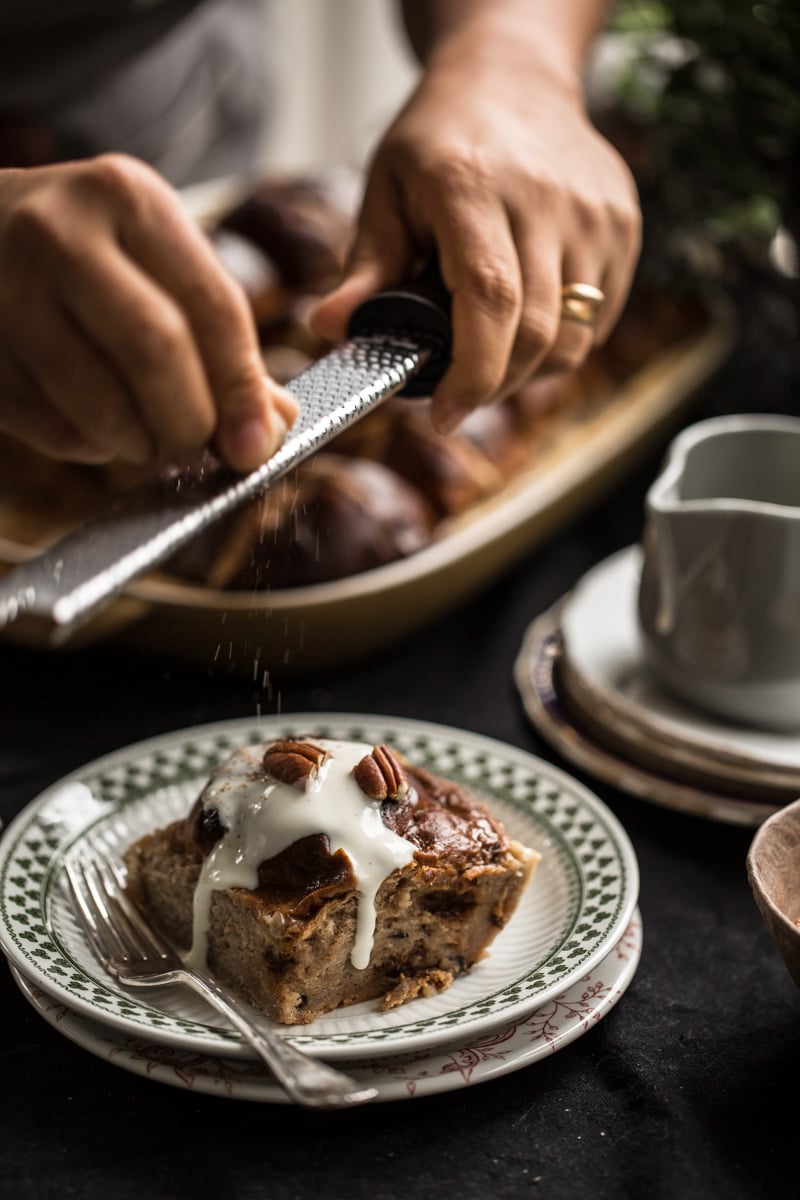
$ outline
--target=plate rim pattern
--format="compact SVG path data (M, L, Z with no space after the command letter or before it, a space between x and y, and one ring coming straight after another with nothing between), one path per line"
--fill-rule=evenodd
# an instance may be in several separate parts
M401 1014L400 1023L353 1031L314 1034L313 1027L292 1027L290 1039L328 1057L395 1052L404 1042L419 1047L452 1038L455 1028L479 1031L547 1000L600 960L628 922L638 899L638 863L626 833L613 813L588 788L555 766L517 747L456 727L399 717L344 713L296 713L258 718L239 718L172 731L112 752L71 773L32 802L10 824L0 844L0 946L25 975L88 1016L137 1027L145 1020L151 1035L167 1040L176 1035L211 1047L218 1042L226 1052L251 1053L234 1031L176 1018L128 994L98 971L95 978L70 956L51 910L63 859L92 830L160 787L205 779L210 766L244 740L255 742L290 732L391 741L415 760L524 812L548 832L553 853L559 853L567 875L572 871L570 906L556 946L502 989L440 1014L413 1020L413 1010ZM87 783L92 792L93 812L71 813L59 799L63 787L75 782Z
M613 1010L629 987L639 966L643 942L642 917L637 905L626 931L605 958L567 990L535 1010L466 1043L435 1048L433 1053L363 1061L347 1065L353 1075L378 1089L377 1102L406 1099L473 1086L527 1067L569 1045L591 1029ZM35 986L13 965L11 975L27 1001L42 1018L70 1041L103 1060L142 1077L192 1092L239 1100L289 1104L288 1098L260 1064L184 1051L170 1052L161 1044L150 1044L80 1015Z

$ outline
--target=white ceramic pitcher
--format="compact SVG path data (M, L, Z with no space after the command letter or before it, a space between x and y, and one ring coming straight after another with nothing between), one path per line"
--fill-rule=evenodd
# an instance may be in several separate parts
M681 698L718 715L755 727L800 733L800 418L774 415L746 414L709 419L686 428L671 443L664 467L646 495L643 568L639 596L639 617L646 658L660 682Z

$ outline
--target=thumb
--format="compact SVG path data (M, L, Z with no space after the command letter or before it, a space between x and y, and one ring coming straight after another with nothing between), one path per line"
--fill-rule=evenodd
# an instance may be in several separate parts
M376 185L368 188L344 280L317 305L309 319L315 333L330 341L342 341L346 336L349 319L358 306L376 292L402 282L410 275L415 258L414 246L408 230L387 189Z
M273 381L269 376L259 373L246 387L229 388L219 407L217 428L214 438L214 448L223 460L236 471L247 472L254 470L265 462L276 452L297 416L297 403L291 393Z
M311 329L319 336L333 342L345 340L350 317L360 304L370 296L395 282L394 273L387 270L381 261L374 259L366 259L362 262L354 263L342 283L316 306L310 316Z

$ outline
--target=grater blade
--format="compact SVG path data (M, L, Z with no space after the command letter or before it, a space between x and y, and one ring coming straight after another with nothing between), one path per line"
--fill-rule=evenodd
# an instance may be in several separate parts
M299 402L299 416L281 447L271 459L247 476L238 475L209 457L192 469L168 471L117 499L108 508L34 558L0 579L0 628L24 612L53 621L55 640L61 640L136 577L156 566L205 527L259 493L385 399L402 390L430 359L432 349L420 338L373 333L353 337L305 370L287 386Z

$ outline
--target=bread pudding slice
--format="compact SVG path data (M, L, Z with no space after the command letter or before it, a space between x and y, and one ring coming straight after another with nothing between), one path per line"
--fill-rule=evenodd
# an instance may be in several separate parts
M129 891L141 910L200 967L207 965L231 989L274 1020L289 1025L304 1024L340 1006L378 999L384 1009L442 990L479 960L511 916L540 856L513 840L485 807L463 787L413 765L388 747L310 737L242 748L215 770L187 817L141 838L125 852Z

